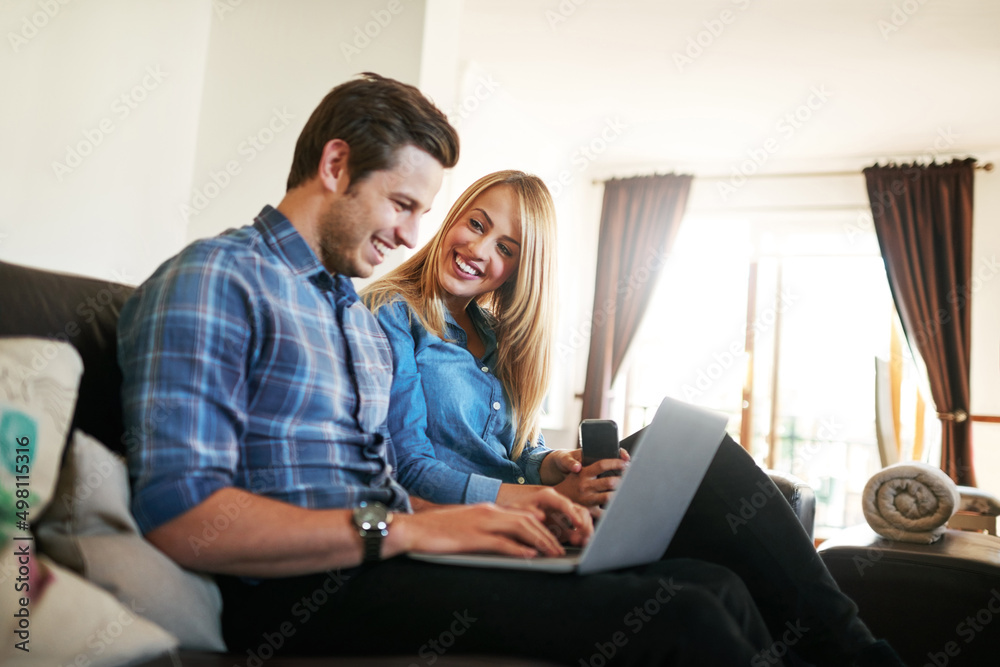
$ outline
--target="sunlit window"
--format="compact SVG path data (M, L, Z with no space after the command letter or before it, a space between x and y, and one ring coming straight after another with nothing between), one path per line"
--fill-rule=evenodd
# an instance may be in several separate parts
M620 373L613 391L612 411L626 433L631 433L648 423L663 396L668 395L691 403L724 411L736 418L730 420L730 429L738 436L742 386L746 371L745 341L748 267L751 255L750 225L744 221L719 219L708 224L684 223L679 232L626 363L629 368Z
M684 222L640 330L613 390L613 415L629 434L647 423L664 394L730 414L729 433L743 442L761 466L789 472L810 483L817 495L816 533L863 522L860 498L866 480L882 466L875 427L875 357L889 359L893 308L884 268L874 235L845 234L843 225L830 222L800 223L690 218ZM908 352L903 355L903 422L912 422L918 378ZM901 443L912 448L913 428L903 428ZM937 433L924 433L920 437L933 440Z

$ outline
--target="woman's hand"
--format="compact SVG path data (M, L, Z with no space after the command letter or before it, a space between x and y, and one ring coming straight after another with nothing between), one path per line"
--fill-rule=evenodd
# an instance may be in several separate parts
M627 467L630 457L627 451L620 449L620 459L602 459L582 469L578 472L567 474L564 479L553 487L571 500L590 509L593 516L599 516L601 506L606 504L610 499L611 493L618 488L620 481L620 476L598 477L603 473L611 471L622 471Z
M549 486L553 486L563 481L568 474L579 472L582 468L581 457L581 450L553 450L543 458L539 472L542 483Z

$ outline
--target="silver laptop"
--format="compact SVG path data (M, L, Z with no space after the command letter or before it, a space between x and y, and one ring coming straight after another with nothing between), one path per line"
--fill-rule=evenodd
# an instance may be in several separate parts
M439 564L559 572L593 573L650 563L660 559L671 541L724 436L727 420L725 416L666 397L661 403L650 425L644 430L633 448L631 461L588 543L579 553L557 557L538 557L529 559L500 555L478 554L437 554L409 553L411 558Z

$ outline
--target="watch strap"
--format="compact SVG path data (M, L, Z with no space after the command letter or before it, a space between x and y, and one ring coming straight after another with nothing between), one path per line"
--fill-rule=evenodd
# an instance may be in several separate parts
M381 561L381 547L384 535L382 531L376 529L361 531L364 544L364 548L363 563L371 563Z

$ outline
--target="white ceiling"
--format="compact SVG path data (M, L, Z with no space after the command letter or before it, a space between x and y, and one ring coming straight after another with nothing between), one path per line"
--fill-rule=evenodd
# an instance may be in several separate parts
M842 0L835 2L776 0L697 2L638 0L465 0L461 22L460 57L469 72L494 77L513 123L532 121L555 149L569 151L598 136L609 120L617 119L627 127L595 162L594 175L610 176L669 169L726 175L753 151L770 150L762 172L856 169L881 158L907 159L936 152L943 160L955 155L988 156L1000 150L1000 3L996 0ZM691 62L676 62L699 36L704 46ZM797 110L802 120L797 127L782 119Z

